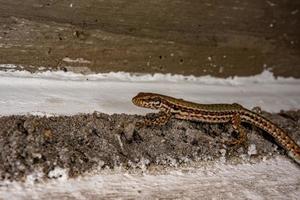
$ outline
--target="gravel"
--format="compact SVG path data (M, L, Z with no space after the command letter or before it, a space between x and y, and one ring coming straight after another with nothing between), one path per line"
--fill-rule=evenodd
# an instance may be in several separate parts
M155 170L167 167L189 166L196 162L198 163L217 162L237 164L258 162L284 153L282 149L276 145L272 138L258 128L245 124L248 140L240 146L226 146L223 141L234 139L235 135L229 124L209 124L172 119L163 127L139 127L136 123L143 118L138 115L116 114L111 115L95 112L91 114L80 114L72 116L34 116L30 115L24 116L6 116L0 117L0 180L23 181L34 173L39 172L36 181L40 179L55 179L59 177L55 172L59 169L67 172L70 178L79 176L92 171L99 170L121 168L128 170ZM285 130L296 140L300 141L300 110L296 111L283 111L277 114L263 113L263 115L272 120ZM151 117L156 114L147 114Z

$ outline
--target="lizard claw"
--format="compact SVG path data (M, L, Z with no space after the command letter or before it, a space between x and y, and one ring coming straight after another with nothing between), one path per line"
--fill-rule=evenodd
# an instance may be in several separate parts
M246 141L247 138L246 135L241 134L239 138L227 141L223 141L223 145L224 144L228 146L235 146L239 145L237 146L243 145Z

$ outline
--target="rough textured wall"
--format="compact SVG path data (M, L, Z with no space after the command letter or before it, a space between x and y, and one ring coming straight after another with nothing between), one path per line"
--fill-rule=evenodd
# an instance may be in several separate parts
M230 0L224 1L202 0L154 0L150 1L142 0L121 0L107 1L85 0L52 0L47 1L35 0L12 0L8 1L0 0L0 62L35 66L27 69L35 70L39 66L86 72L103 72L114 71L175 73L200 75L211 74L218 76L247 75L260 73L264 67L272 68L276 75L282 75L300 77L300 2L292 0L272 0L268 1L256 0ZM76 68L64 67L71 66Z

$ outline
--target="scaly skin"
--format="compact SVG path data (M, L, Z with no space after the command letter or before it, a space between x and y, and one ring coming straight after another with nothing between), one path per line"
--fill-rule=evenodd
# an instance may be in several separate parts
M154 124L155 125L164 125L172 116L179 119L212 123L232 123L234 129L240 133L240 139L232 143L234 144L238 144L242 142L246 139L245 134L241 125L241 122L245 122L256 126L262 129L271 135L280 146L284 148L289 156L300 165L300 146L284 131L275 124L262 116L249 110L238 104L199 104L159 94L151 93L140 93L131 100L136 105L141 107L160 110L160 116L152 121L147 120L144 122L148 125Z

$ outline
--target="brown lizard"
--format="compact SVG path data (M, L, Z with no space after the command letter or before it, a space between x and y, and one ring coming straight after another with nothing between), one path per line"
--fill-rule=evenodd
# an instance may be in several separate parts
M230 104L199 104L168 96L152 93L143 93L141 92L131 100L134 104L141 107L160 110L159 117L152 120L146 119L145 122L146 125L164 125L172 116L178 119L212 123L232 123L234 130L240 134L239 138L231 144L240 144L246 140L246 135L240 122L245 122L256 126L262 129L271 135L280 146L284 148L289 156L300 165L300 146L284 131L275 124L257 113L251 111L236 103Z

